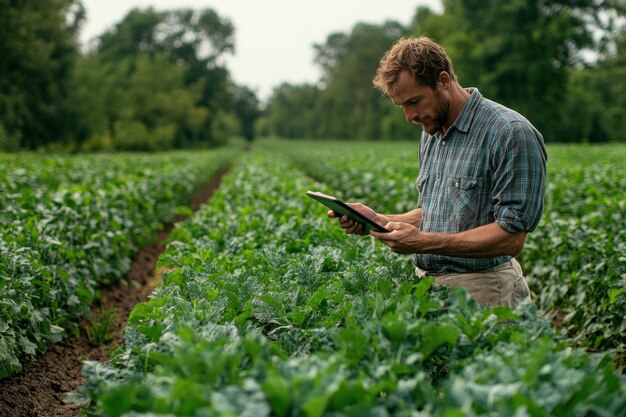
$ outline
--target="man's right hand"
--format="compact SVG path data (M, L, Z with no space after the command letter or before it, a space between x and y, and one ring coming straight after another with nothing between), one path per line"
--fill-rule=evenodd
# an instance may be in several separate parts
M351 219L347 215L342 216L331 209L327 213L328 217L334 218L338 218L340 227L348 234L355 234L363 236L370 234L366 230L364 225ZM367 217L383 224L387 223L387 219L383 219L372 209L360 203L346 203Z

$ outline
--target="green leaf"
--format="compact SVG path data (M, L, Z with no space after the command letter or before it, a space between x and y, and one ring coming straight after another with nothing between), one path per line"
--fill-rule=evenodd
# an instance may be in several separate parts
M177 206L175 209L175 213L176 215L191 216L195 213L193 211L190 207L186 206Z
M279 375L272 373L261 384L262 389L265 394L273 412L279 417L285 417L289 415L289 411L292 403L291 396L290 384L286 379Z
M433 353L436 349L444 344L448 344L452 346L456 345L458 337L460 333L459 329L455 326L451 324L431 322L424 322L418 329L420 336L421 343L420 344L419 349L426 357Z
M608 294L609 296L610 304L614 304L617 300L618 297L623 294L626 293L626 289L624 288L614 288L610 289Z

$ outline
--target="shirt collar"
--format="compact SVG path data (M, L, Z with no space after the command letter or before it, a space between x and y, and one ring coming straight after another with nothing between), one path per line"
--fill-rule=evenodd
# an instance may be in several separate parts
M467 99L455 121L450 125L446 138L450 138L450 132L456 129L460 132L467 133L477 111L481 101L483 100L483 96L477 88L473 87L470 87L465 89L470 95L469 99ZM434 137L442 139L441 132L437 132Z
M469 129L479 104L482 100L483 96L477 88L471 87L464 90L471 94L469 98L465 103L459 114L448 130L449 133L454 128L460 132L467 133Z
M461 132L466 133L468 132L473 118L476 113L478 107L483 97L477 88L470 87L465 89L471 95L467 101L464 105L456 120L454 121L449 130L453 128L453 127Z

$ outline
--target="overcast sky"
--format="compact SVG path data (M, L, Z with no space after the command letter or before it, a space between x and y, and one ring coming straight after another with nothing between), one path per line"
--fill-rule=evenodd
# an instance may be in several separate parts
M313 62L314 55L313 44L324 43L329 34L335 32L349 33L357 22L381 24L386 20L394 20L406 26L411 20L418 5L426 5L436 11L441 11L440 0L235 0L82 0L87 16L81 34L81 41L85 44L89 40L101 34L125 17L130 10L136 7L145 8L151 6L158 10L185 8L213 8L220 17L229 19L235 27L235 55L226 57L225 61L235 82L250 87L263 101L269 96L273 88L284 81L296 84L318 82L320 70Z

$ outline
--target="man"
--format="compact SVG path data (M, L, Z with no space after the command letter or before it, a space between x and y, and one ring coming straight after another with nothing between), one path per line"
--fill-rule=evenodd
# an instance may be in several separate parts
M381 214L359 203L350 203L359 211L389 229L390 233L371 231L371 235L397 253L412 254L418 276L435 276L435 284L466 288L470 296L482 304L515 306L530 296L528 286L514 257L522 250L527 234L536 228L542 214L547 156L541 134L520 114L483 97L476 88L463 89L458 83L448 56L439 45L426 37L415 39L401 39L383 56L373 84L403 110L407 121L421 125L423 130L420 145L420 170L416 185L419 192L418 208L403 214ZM344 216L339 218L339 224L347 233L366 234L361 225ZM331 210L328 215L335 218L340 216Z

